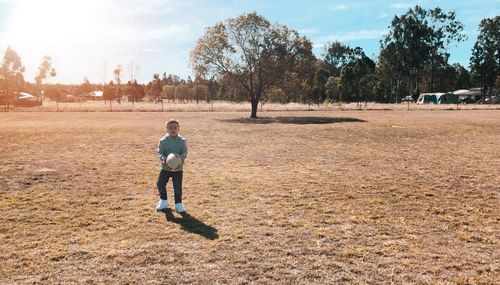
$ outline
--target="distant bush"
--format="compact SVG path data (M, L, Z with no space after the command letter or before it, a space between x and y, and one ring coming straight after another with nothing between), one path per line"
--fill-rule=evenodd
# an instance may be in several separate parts
M19 107L30 107L41 106L42 104L42 102L40 101L35 101L19 100L15 100L13 103L14 106Z

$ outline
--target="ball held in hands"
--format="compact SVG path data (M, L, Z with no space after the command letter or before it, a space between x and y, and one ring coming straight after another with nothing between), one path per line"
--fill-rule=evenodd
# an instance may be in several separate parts
M170 153L166 158L162 159L162 169L171 171L176 170L182 165L182 159L179 154L175 153Z

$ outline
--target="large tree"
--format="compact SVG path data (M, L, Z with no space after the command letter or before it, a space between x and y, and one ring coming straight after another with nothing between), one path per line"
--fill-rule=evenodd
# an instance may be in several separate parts
M322 68L319 68L315 74L313 81L312 91L310 95L310 99L314 102L319 105L321 103L326 99L326 91L325 86L327 82L330 75L328 71Z
M340 76L340 72L342 67L352 62L359 57L359 54L356 54L356 49L352 49L352 48L340 42L336 41L330 44L325 47L324 62L329 68L330 75L336 77Z
M155 102L158 102L160 99L162 88L160 76L160 74L153 74L153 79L149 82L147 84L145 90L146 94L151 98L154 98Z
M39 70L35 78L37 89L40 95L43 94L44 93L43 86L44 80L48 78L48 76L52 77L56 77L56 72L52 65L52 60L50 56L45 56L42 58L42 62L39 67Z
M94 89L94 88L90 82L87 77L84 77L84 82L76 88L76 91L78 96L87 96L87 94L95 90Z
M405 92L412 91L418 93L418 87L422 69L429 62L430 54L430 37L431 31L425 20L427 12L418 5L413 9L409 9L408 12L400 16L395 16L392 21L389 27L389 33L383 38L383 49L387 48L389 45L394 44L397 61L400 62L398 69L405 75L407 82L411 89ZM402 85L398 84L398 98L404 95L401 89Z
M22 64L21 59L15 51L9 47L8 47L4 55L3 61L0 66L0 102L5 105L5 109L7 110L12 101L14 92L21 92L24 84L24 78L23 74L25 69Z
M382 39L382 49L381 56L393 57L395 60L389 59L379 60L386 63L395 62L396 66L392 69L396 71L395 76L398 97L403 96L403 91L407 92L416 93L420 93L420 81L427 66L430 66L428 75L430 78L430 91L434 90L434 78L437 66L442 66L446 67L449 55L446 50L452 43L464 40L465 36L462 32L464 27L455 17L455 12L444 13L440 8L425 10L418 6L409 10L403 15L394 17L389 28L389 33ZM391 49L393 52L383 52L387 49Z
M482 92L482 99L484 102L484 97L488 89L490 97L496 80L500 73L500 16L497 16L491 19L483 19L479 26L479 34L476 42L472 50L472 56L470 60L471 73L472 73L475 81L480 84Z
M233 79L245 90L251 103L251 118L257 118L258 103L265 91L274 86L283 78L287 71L292 70L299 60L306 58L310 58L312 53L312 46L309 40L300 36L297 32L279 24L272 24L265 18L255 13L244 14L236 18L231 18L207 28L204 35L199 39L196 46L191 53L191 65L195 74L211 75L220 78L227 76Z
M352 48L339 42L333 42L325 50L324 64L329 68L331 77L340 79L338 87L343 87L341 91L343 100L350 101L355 99L358 103L362 98L366 101L370 97L367 88L361 88L360 84L367 83L364 77L372 77L371 75L375 69L375 62L368 57L365 54L361 47ZM328 88L333 88L332 80Z
M384 102L397 102L402 88L403 79L406 75L403 63L400 59L401 57L397 51L399 46L395 43L391 43L383 48L380 53L378 61L378 65L376 71L378 81L377 84L377 92L378 100Z
M117 83L116 92L116 97L119 103L121 103L121 98L123 94L123 92L121 88L121 78L123 71L123 69L121 65L119 65L121 64L117 65L113 71L115 82ZM110 100L110 105L112 104Z
M436 71L436 67L442 62L446 67L449 56L448 52L447 52L450 45L466 40L467 38L463 32L464 28L463 24L458 20L456 18L455 12L444 13L438 6L437 8L428 10L427 13L429 19L430 31L430 52L431 50L430 59L430 91L434 93L434 79Z

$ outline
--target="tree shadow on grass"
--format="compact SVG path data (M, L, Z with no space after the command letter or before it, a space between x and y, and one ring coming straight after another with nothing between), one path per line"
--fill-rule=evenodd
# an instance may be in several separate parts
M365 122L367 121L355 118L343 117L260 117L258 118L246 118L226 119L221 121L233 123L256 124L269 124L273 123L290 124L327 124L347 122Z
M187 213L180 213L181 217L175 217L172 210L168 208L162 211L165 215L168 222L169 221L181 225L182 229L189 232L198 234L208 239L213 240L217 239L219 236L217 232L217 229L211 226L204 223L196 218L192 216Z

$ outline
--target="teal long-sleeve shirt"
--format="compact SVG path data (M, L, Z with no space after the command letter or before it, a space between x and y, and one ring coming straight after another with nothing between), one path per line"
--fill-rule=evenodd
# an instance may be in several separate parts
M170 153L178 153L181 157L183 161L186 159L188 151L186 139L179 135L172 137L168 135L160 139L158 145L157 154L160 159L166 158ZM182 164L179 170L182 171Z

